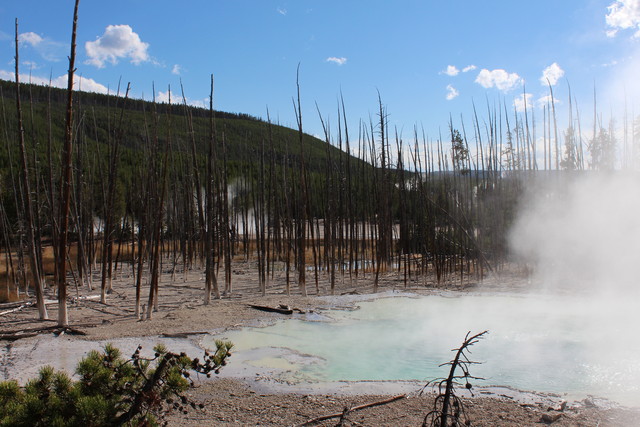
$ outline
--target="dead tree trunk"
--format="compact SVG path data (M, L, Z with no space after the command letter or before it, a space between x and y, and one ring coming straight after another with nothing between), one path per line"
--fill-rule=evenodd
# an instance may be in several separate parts
M24 194L23 201L26 223L28 246L30 261L30 266L34 283L34 286L39 313L39 318L42 320L48 319L48 315L44 301L44 296L43 287L37 264L37 258L35 240L35 235L29 178L25 144L20 95L19 66L19 56L18 21L16 18L15 23L15 68L16 90L16 102L21 165L21 175Z
M73 107L73 80L75 69L76 32L77 28L78 10L79 0L75 1L71 46L71 51L69 59L66 123L65 139L63 152L62 197L58 259L58 326L68 326L68 317L66 301L66 250L68 234L68 225L70 205L72 170Z
M214 171L216 170L215 153L215 120L213 107L214 81L213 75L211 75L211 81L210 102L209 106L210 112L210 137L208 150L207 169L206 196L206 220L205 243L205 301L205 305L210 304L212 290L215 294L215 298L220 300L220 294L216 274L214 262L214 242L216 227L214 203Z

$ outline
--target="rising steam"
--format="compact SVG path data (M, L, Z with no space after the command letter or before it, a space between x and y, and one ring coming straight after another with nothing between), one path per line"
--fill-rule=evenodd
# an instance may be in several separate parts
M640 174L620 171L605 173L598 173L591 171L565 179L551 179L553 184L539 182L531 187L527 201L522 203L520 213L511 233L511 246L516 255L533 266L537 282L545 286L564 290L608 292L638 292L640 288L639 272L640 264Z

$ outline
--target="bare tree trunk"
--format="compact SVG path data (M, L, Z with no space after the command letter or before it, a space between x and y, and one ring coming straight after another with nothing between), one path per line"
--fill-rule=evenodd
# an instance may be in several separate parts
M71 47L71 51L69 59L67 98L66 127L63 154L63 166L62 197L58 259L58 269L59 273L58 280L58 326L68 326L68 318L66 298L66 262L68 230L68 225L70 206L71 185L72 173L72 150L73 128L73 82L75 67L76 32L77 28L78 10L79 0L75 0Z
M303 136L302 116L300 99L299 76L299 70L298 68L297 85L297 104L294 102L298 127L299 142L300 148L300 178L300 196L298 210L298 215L296 215L296 239L298 279L298 286L303 296L307 296L306 283L306 239L308 196L307 191L304 153Z
M205 234L205 298L204 302L206 306L210 303L212 290L215 294L215 298L220 300L220 293L217 280L214 262L214 242L216 227L214 204L214 171L216 170L215 153L215 128L213 104L214 86L214 78L211 74L210 109L210 135L207 165L206 204L206 231L202 230Z
M146 316L147 320L152 318L152 313L155 306L157 309L158 301L159 275L161 258L161 233L163 222L163 215L165 196L167 189L168 161L171 144L171 92L169 87L168 116L169 121L167 139L164 155L161 176L161 185L155 221L153 253L151 263L151 272L150 289Z
M21 163L21 173L24 195L23 199L25 216L26 216L27 239L30 261L30 266L33 278L36 297L39 313L39 318L42 320L48 319L48 315L44 300L44 296L43 287L37 264L37 258L35 240L35 235L29 178L25 144L20 95L19 66L19 56L18 21L16 18L15 23L15 68L16 90L16 102Z

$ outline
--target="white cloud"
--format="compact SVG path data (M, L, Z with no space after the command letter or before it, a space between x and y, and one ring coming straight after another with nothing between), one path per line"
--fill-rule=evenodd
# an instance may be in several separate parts
M40 68L38 64L36 62L32 61L23 61L22 64L24 66L30 69L30 70L34 70Z
M541 109L547 106L551 109L551 102L552 98L549 94L541 96L534 100L533 94L529 93L523 93L516 97L513 102L514 109L518 112L525 112L525 106L527 111L531 111L535 107ZM553 102L556 107L562 102L554 97Z
M44 41L44 39L39 35L35 33L31 32L27 32L19 35L18 39L20 43L26 44L30 45L34 47L38 45Z
M170 94L169 91L164 92L160 91L158 91L157 95L156 93L155 101L159 103L168 103L170 98L171 100L171 104L179 104L182 102L182 98L176 97L176 94L172 93ZM168 95L171 95L171 99L170 96Z
M523 79L516 73L509 73L502 69L497 69L490 71L486 69L482 69L476 78L475 82L486 88L490 88L495 87L503 92L507 92L523 82Z
M530 110L532 106L532 99L533 95L530 93L523 93L514 99L513 105L517 112L524 112L526 108L526 110Z
M43 37L33 32L26 32L19 35L18 38L21 45L30 47L36 50L39 55L46 60L54 62L59 61L63 56L63 51L66 46L65 44L51 40L45 37Z
M464 68L463 68L462 72L465 73L476 69L478 68L474 65L469 65Z
M180 75L182 71L182 67L178 64L174 64L173 68L172 69L171 73L175 75Z
M606 23L611 28L607 32L607 36L614 37L621 30L629 29L633 28L637 30L633 36L637 38L640 37L640 0L617 0L607 7L609 12L606 16Z
M448 100L452 100L458 96L459 96L459 91L456 89L451 85L447 85L446 90L447 88L447 92L446 99Z
M282 15L285 16L287 15L287 9L283 8L277 8L277 12Z
M536 100L536 105L537 103L538 108L542 108L545 106L551 106L552 102L552 98L550 94L544 96L542 96ZM553 104L557 105L561 103L562 102L558 99L554 97L553 100Z
M193 106L201 108L209 108L209 99L208 97L201 100L192 100L188 98L187 99L187 104Z
M137 65L150 60L148 51L149 44L141 41L139 35L133 31L129 25L108 25L103 35L99 37L94 41L85 43L85 49L89 58L85 63L93 65L102 68L107 61L113 64L117 64L120 58L128 58L132 63Z
M88 92L92 92L105 94L108 93L108 88L92 79L83 77L79 75L74 75L74 89ZM30 75L21 73L19 77L20 77L21 82L25 83L29 82L35 84L48 86L50 82L48 78ZM68 84L68 78L67 74L65 74L51 79L51 86L53 87L66 89ZM16 75L12 72L4 70L0 70L0 79L14 81Z
M343 65L347 62L347 58L343 57L329 57L325 60L328 62L332 62L338 65Z
M186 98L187 105L193 106L201 108L209 108L209 97L200 100L197 100ZM169 92L168 90L164 92L158 91L154 100L159 103L168 103L169 99ZM185 101L180 93L171 92L171 105L182 105Z
M89 92L93 92L105 94L109 92L108 88L92 79L80 76L76 76L75 81L74 88L78 90ZM68 76L64 75L60 77L64 83L63 82L65 89L67 85L67 77Z
M542 85L546 86L548 85L555 86L560 78L564 75L564 70L562 70L560 66L555 62L544 69L540 81Z
M449 76L455 76L459 74L460 70L459 70L453 65L448 65L446 70L441 72L443 74L445 74Z

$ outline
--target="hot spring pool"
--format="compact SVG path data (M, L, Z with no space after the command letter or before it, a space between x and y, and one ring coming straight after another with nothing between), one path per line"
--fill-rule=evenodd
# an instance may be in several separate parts
M626 405L640 406L640 345L635 338L635 326L639 324L638 303L633 299L609 301L598 298L590 299L566 296L532 295L477 295L460 296L442 295L384 298L358 303L358 310L332 310L281 321L271 326L226 332L223 336L234 342L238 354L258 348L286 348L285 355L277 358L256 356L250 363L257 366L278 367L289 371L298 380L316 381L411 380L425 381L446 376L448 368L438 366L454 357L451 349L458 347L469 330L473 333L489 330L489 334L472 348L471 359L483 363L471 368L472 375L486 378L477 385L502 385L524 390L560 393L576 399L591 395L607 398Z

